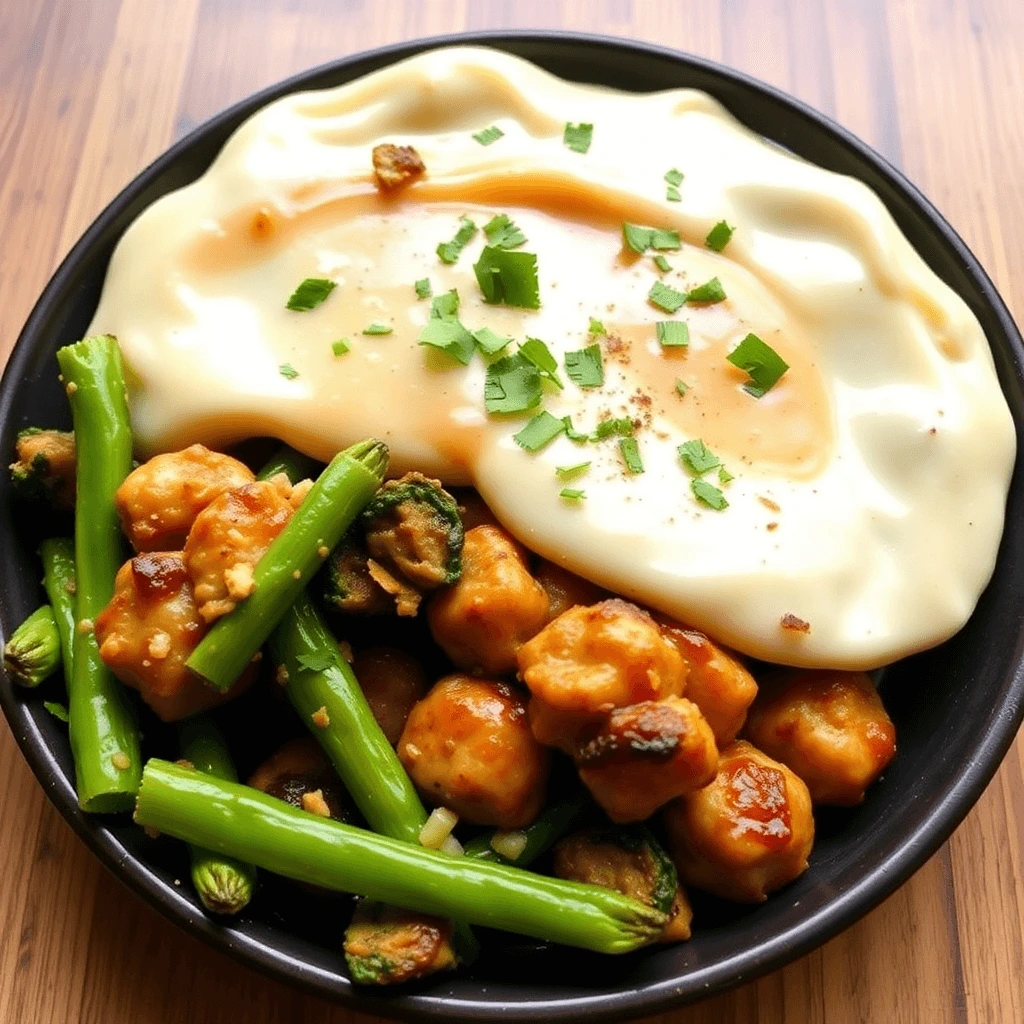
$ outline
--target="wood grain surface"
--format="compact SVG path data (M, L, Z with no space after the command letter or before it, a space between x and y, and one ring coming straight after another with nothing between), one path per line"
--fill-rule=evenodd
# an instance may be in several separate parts
M794 93L856 132L898 165L936 202L988 269L1017 317L1024 308L1024 3L1017 0L407 0L8 0L0 3L0 358L5 359L32 304L60 259L104 204L169 143L224 106L292 72L378 44L457 30L508 27L571 28L646 39L723 61ZM186 936L136 899L99 865L48 803L4 725L0 729L0 1022L40 1024L366 1022L366 1018L262 978ZM1017 1024L1024 1019L1024 765L1018 743L973 812L945 846L911 881L858 925L791 966L720 997L656 1018L665 1024L798 1024L987 1022Z

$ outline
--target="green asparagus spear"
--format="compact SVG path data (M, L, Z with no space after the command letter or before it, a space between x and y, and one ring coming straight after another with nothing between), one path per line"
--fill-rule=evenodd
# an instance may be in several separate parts
M285 474L293 484L301 479L318 475L323 466L311 458L297 451L288 445L284 445L276 452L272 458L257 475L257 480L268 480L281 473Z
M191 877L196 891L205 907L212 912L220 914L236 914L250 902L255 882L255 869L252 865L195 845L190 845L191 863ZM180 730L182 756L198 771L231 782L237 782L237 774L222 735L210 719L203 715L184 722Z
M547 807L533 823L522 831L525 841L522 850L514 860L507 858L493 848L492 843L495 836L500 834L493 831L482 833L465 844L464 853L466 857L525 867L543 854L574 825L589 805L589 800L581 793Z
M382 483L388 460L388 449L382 442L369 440L353 446L336 456L320 475L309 494L253 570L256 590L232 612L218 620L189 657L186 665L222 693L230 687L318 569L328 551L333 547Z
M242 859L291 878L417 910L605 953L625 953L656 939L667 915L609 889L551 878L505 865L447 855L303 812L251 788L227 782L166 761L151 759L146 766L136 805L135 821L161 832Z
M43 605L26 618L14 631L4 647L3 661L6 672L15 681L26 687L35 687L49 677L61 665L61 654L60 639L53 611L50 605Z
M72 539L63 537L44 540L40 545L39 552L44 571L43 584L52 607L59 636L67 692L71 691L73 666L73 641L76 619L76 588L74 543Z
M57 355L72 410L77 448L77 490L75 527L77 622L73 643L73 675L69 695L69 735L75 763L79 804L86 811L103 813L130 809L139 784L142 766L138 734L120 683L102 662L92 627L93 620L110 600L123 553L120 526L114 503L115 490L132 469L132 441L120 351L113 336L94 336L60 349Z

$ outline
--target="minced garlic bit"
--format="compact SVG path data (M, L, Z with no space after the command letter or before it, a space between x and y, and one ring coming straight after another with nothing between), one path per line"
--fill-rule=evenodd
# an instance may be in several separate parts
M73 595L77 593L77 585L76 580L72 579L68 579L64 584L66 592Z
M111 763L117 770L122 771L129 769L131 766L131 761L127 755L122 751L118 751L111 756Z
M421 756L422 752L416 745L410 742L405 745L405 750L408 757L414 760Z
M289 501L293 508L297 508L309 493L314 485L312 479L307 478L300 481L293 486L290 494Z
M229 595L233 601L245 600L255 590L254 569L250 563L239 562L225 570L223 574L226 587Z
M443 806L434 809L421 829L419 836L420 844L429 849L439 849L450 836L459 819L457 814L448 808Z
M810 623L791 613L785 613L780 620L780 625L782 629L795 632L805 633L809 633L811 629Z
M74 394L78 389L77 384L73 381L66 384L66 392L69 396Z
M297 580L301 580L302 576L301 570L295 569L292 574L293 579Z
M462 845L454 835L449 835L439 848L440 852L453 856L460 856L464 854L464 849Z
M93 632L94 627L93 620L88 618L82 618L77 625L77 631L82 634L89 634Z
M318 547L317 552L318 556L322 559L326 559L330 552L329 548L325 545L321 545Z
M331 817L330 809L324 797L321 789L317 789L302 794L301 801L302 810L327 818Z
M160 660L164 659L170 654L171 648L171 638L169 634L162 630L156 630L150 640L148 646L148 653L153 659Z
M528 841L527 832L520 830L504 831L495 832L491 840L491 847L495 852L509 860L516 861L525 849Z
M319 728L327 728L330 724L330 719L325 706L321 706L318 710L311 715L312 722Z
M179 766L190 770L194 770L195 766L193 762L185 758L180 758L173 763Z
M289 674L287 668L284 664L280 664L276 670L275 679L278 685L283 686L287 685L289 678Z

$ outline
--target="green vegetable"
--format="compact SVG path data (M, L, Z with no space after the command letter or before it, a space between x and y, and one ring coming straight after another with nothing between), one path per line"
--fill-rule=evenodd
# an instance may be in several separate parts
M666 190L666 198L668 201L679 202L681 201L681 195L678 188L670 185Z
M282 376L289 380L294 380L299 376L298 372L290 364L286 363L279 366L279 371Z
M16 441L16 461L9 466L12 489L19 499L42 503L63 511L70 511L74 509L76 478L76 449L74 432L29 427L19 431Z
M484 327L472 332L472 336L477 346L485 356L492 356L503 350L512 342L512 338L500 336L490 328Z
M644 472L644 469L637 442L634 437L622 437L619 442L620 451L626 467L631 474L639 474Z
M656 330L657 338L662 347L687 347L689 342L688 325L685 321L661 321L656 324Z
M407 908L606 953L626 953L655 939L666 922L666 914L604 888L554 879L513 867L464 857L454 857L303 812L251 788L222 780L155 758L147 762L134 816L141 825L240 859L291 878Z
M544 341L536 338L528 337L526 341L519 346L518 351L521 354L537 367L542 377L548 380L561 391L564 386L557 372L557 362Z
M347 339L340 339L332 342L332 351L335 356L338 357L345 355L350 351L350 345Z
M652 258L659 271L663 273L667 273L671 271L671 266L667 260L662 254L658 253Z
M441 261L450 265L456 263L462 251L476 233L477 227L470 218L462 217L459 228L451 241L440 243L437 247L436 252Z
M597 336L598 335L606 335L605 325L600 321L592 317L589 320L588 334Z
M675 313L687 300L687 294L678 291L666 285L660 281L655 281L648 294L648 301L657 307L669 313Z
M535 309L540 307L537 259L536 254L519 251L513 251L492 246L485 246L478 261L473 267L484 301L490 304L503 304L515 307Z
M485 407L489 413L520 413L536 407L540 402L542 397L540 373L535 365L519 351L511 355L503 357L488 366L485 381Z
M431 303L431 318L444 319L456 316L460 305L460 299L457 290L453 288L449 291L433 297Z
M76 587L74 542L69 538L53 538L42 541L39 552L43 567L43 585L52 608L60 641L60 647L66 688L69 693L73 680L73 645L76 621Z
M255 884L255 869L252 865L198 846L190 845L191 875L193 885L204 906L211 912L225 915L238 913L250 902ZM218 779L237 783L237 774L223 737L212 721L204 716L199 716L186 721L180 728L181 756L193 765L196 770Z
M579 501L585 499L585 491L581 489L569 488L564 488L559 492L559 496L564 499L571 501Z
M750 332L726 358L731 363L747 373L751 380L743 389L756 398L760 398L771 389L786 372L789 366L774 350L754 334Z
M473 336L454 315L430 318L422 329L418 339L418 344L439 349L463 365L468 365L472 358L476 349L476 343Z
M591 465L590 461L575 464L575 465L560 467L556 467L555 471L557 478L568 481L571 480L585 473Z
M728 507L728 502L720 489L698 477L691 479L691 490L698 501L717 511L721 511Z
M513 437L514 441L528 452L537 452L545 447L565 431L565 425L563 420L555 417L546 411L542 411L534 417L518 432Z
M414 284L415 293L419 299L428 298L432 296L432 288L429 278L418 279Z
M43 706L52 716L65 723L69 723L69 712L65 705L58 702L44 701Z
M734 229L724 219L715 224L711 229L706 237L705 243L706 247L715 251L721 252L731 239Z
M684 178L684 174L677 169L673 168L668 171L664 176L664 180L671 186L676 186L680 185Z
M687 393L688 389L688 385L681 379L677 378L675 381L675 389L681 397Z
M499 863L514 864L518 867L526 867L549 849L582 815L589 806L589 801L581 794L547 806L532 824L523 830L526 837L526 845L514 862L495 851L491 845L496 833L492 831L483 833L465 844L464 856L468 858L494 861Z
M388 448L381 442L367 439L338 454L321 473L314 486L254 569L255 590L235 610L218 620L188 658L187 666L220 692L227 691L323 562L319 550L333 548L380 486L388 463Z
M624 222L622 228L624 241L627 247L639 254L643 254L649 247L658 250L678 250L682 245L677 231L669 229L657 229Z
M391 326L378 323L372 323L363 329L362 334L367 335L377 335L382 336L391 334L394 330Z
M286 308L295 311L309 311L323 303L336 287L336 282L325 279L315 278L306 278L294 291L286 303Z
M322 469L322 464L284 444L256 476L258 480L268 480L277 475L283 473L294 483L302 479L317 476Z
M695 439L686 442L677 449L679 456L689 470L698 476L721 466L721 461L705 444L701 439Z
M687 292L685 302L693 304L713 304L724 300L726 295L719 279L714 277L704 284Z
M565 425L566 435L570 441L577 443L584 443L590 440L590 435L576 430L572 425L571 416L567 415L562 418Z
M579 350L566 352L564 357L566 372L570 379L581 388L600 386L604 381L603 365L600 345L594 344Z
M504 132L496 126L492 125L472 135L473 139L483 146L487 146L503 136Z
M573 151L584 154L589 150L592 140L594 124L581 122L576 124L567 121L564 128L563 139L564 145Z
M726 484L732 481L735 477L722 465L718 470L718 477L721 484Z
M488 240L488 244L502 249L513 249L525 243L527 239L521 230L511 220L506 214L498 214L484 226L484 232Z
M3 659L5 671L16 682L27 687L36 687L58 669L62 662L60 636L52 607L48 604L40 607L28 616L14 631L5 646Z
M323 598L328 607L348 615L375 615L395 612L395 600L369 575L368 554L359 530L350 529L330 553L323 579Z
M129 808L139 784L142 768L138 734L122 687L101 659L91 623L110 600L123 554L120 524L114 501L115 491L132 469L132 440L121 357L116 340L110 336L94 336L59 349L57 356L71 404L77 445L77 494L75 528L77 624L73 639L72 680L69 690L70 742L76 768L76 786L80 808L90 812L115 812Z
M589 436L591 441L600 441L607 437L616 435L621 436L631 436L636 428L633 420L627 417L604 419L597 424L594 432Z

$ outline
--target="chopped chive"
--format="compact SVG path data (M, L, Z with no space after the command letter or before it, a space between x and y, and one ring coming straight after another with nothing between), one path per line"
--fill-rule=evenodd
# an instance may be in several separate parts
M686 442L677 449L680 458L686 467L694 474L701 475L721 466L721 461L705 444L701 439L695 439Z
M678 186L684 180L684 174L674 167L664 174L664 179L670 186Z
M559 492L559 496L564 499L572 501L579 501L585 499L585 491L581 489L569 488L564 488Z
M523 244L527 241L526 237L516 224L505 214L498 214L485 225L483 230L488 240L489 245L503 249L513 249Z
M606 335L606 331L604 323L592 317L589 320L588 334L595 335Z
M577 443L582 443L590 440L590 435L575 430L572 424L571 416L567 415L562 418L566 429L566 435L570 441Z
M682 397L688 392L688 385L681 379L677 378L675 381L675 391Z
M422 299L432 297L432 288L429 278L424 278L416 281L414 287L418 298Z
M460 226L452 240L448 242L443 242L438 245L436 251L439 258L446 264L455 264L464 248L473 237L477 230L475 223L469 218L463 217L460 222Z
M499 359L488 366L485 383L485 407L489 413L517 413L527 411L540 404L542 397L540 374L536 366L520 352Z
M719 481L723 484L727 484L734 479L734 475L729 472L724 466L720 466L718 470L718 475Z
M635 424L629 417L605 419L599 422L590 437L591 441L599 441L607 437L615 435L624 436L631 436L635 429Z
M621 454L626 467L631 474L639 474L644 472L643 464L640 455L637 440L634 436L620 438L619 445Z
M674 202L681 202L681 195L678 188L670 185L666 190L666 200Z
M666 285L660 281L655 281L648 294L648 302L668 313L675 313L688 299L688 295Z
M603 366L600 345L594 344L579 350L566 352L564 357L566 373L570 379L580 387L584 388L600 386L604 381Z
M433 317L426 322L418 338L418 344L442 350L452 358L463 365L469 365L475 350L475 339L454 315L444 317Z
M347 339L340 339L332 342L332 352L337 357L347 354L350 350L350 346Z
M69 723L69 713L67 708L63 703L48 701L44 701L43 706L52 716L65 723Z
M431 304L431 318L436 318L441 319L454 316L457 314L460 304L459 294L455 288L449 291L433 297Z
M282 376L289 380L296 379L299 375L297 371L290 364L286 363L279 366L279 371Z
M720 489L699 478L693 478L690 483L692 493L699 502L718 512L728 507L728 502Z
M715 251L721 252L731 239L734 229L724 219L715 224L711 229L706 237L705 244L706 247Z
M330 280L317 278L307 278L298 285L286 303L286 308L295 311L309 311L321 305L336 287L336 282Z
M751 381L744 386L744 390L756 398L760 398L778 382L790 366L769 346L754 334L750 332L726 358L731 363L747 373Z
M479 350L486 356L495 355L512 342L512 338L500 336L490 328L484 327L471 332Z
M656 330L657 338L662 347L684 347L688 346L689 337L688 332L688 324L684 321L661 321L656 323Z
M568 466L556 467L555 472L557 477L562 480L569 481L585 473L591 465L591 461L587 461Z
M512 251L494 246L485 246L477 263L473 267L484 301L490 304L502 304L522 308L537 309L540 305L536 254L519 251Z
M667 273L672 269L666 258L660 252L653 257L653 260L658 269L663 273Z
M643 254L651 245L654 233L653 229L623 221L622 228L623 239L626 247L639 254Z
M473 139L483 146L487 146L494 142L505 134L501 129L494 125L492 125L472 135Z
M543 341L536 338L528 337L525 342L519 345L518 352L535 365L543 377L547 379L561 391L564 386L557 372L557 361Z
M563 138L564 145L573 151L584 154L588 151L592 142L593 124L583 122L575 124L567 122L564 129Z
M390 335L393 331L393 326L382 324L374 322L363 329L362 334L367 335Z
M708 282L689 291L684 298L687 303L705 303L710 304L722 301L727 297L720 281L717 277L712 277Z
M565 431L565 425L562 419L555 417L545 410L533 417L520 431L513 435L513 440L521 447L531 453L536 452L544 448Z

